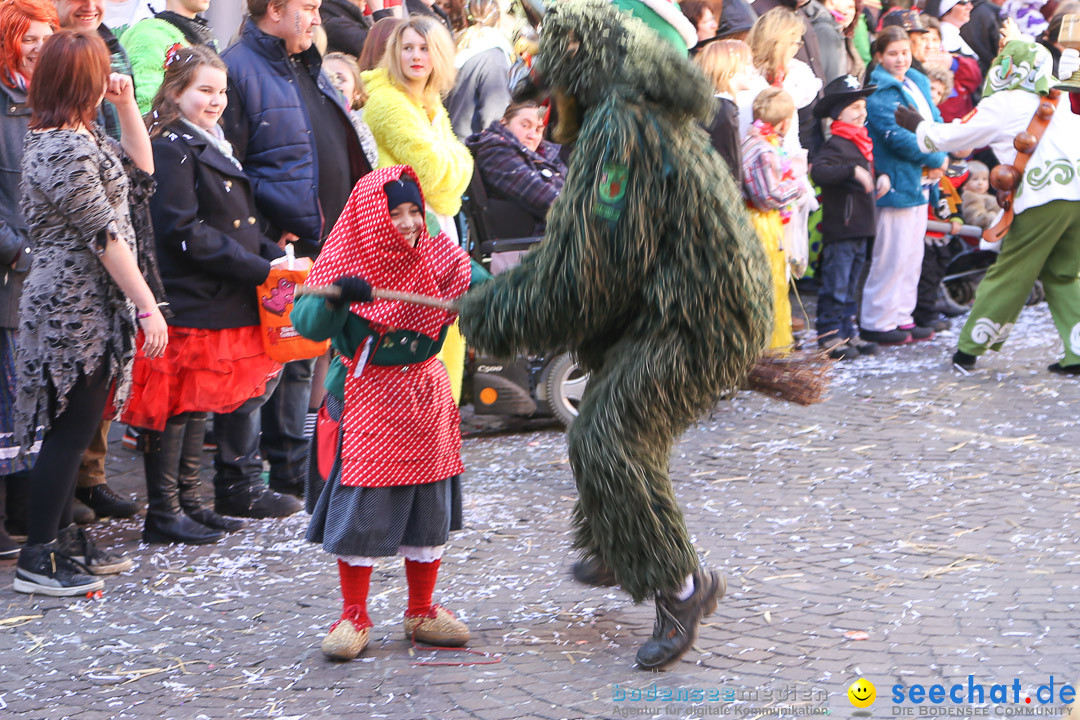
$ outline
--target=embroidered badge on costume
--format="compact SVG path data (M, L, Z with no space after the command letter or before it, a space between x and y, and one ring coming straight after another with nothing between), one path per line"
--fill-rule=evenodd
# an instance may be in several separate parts
M602 201L609 204L615 204L621 201L625 194L628 176L628 170L626 166L607 162L603 167L599 183L599 193Z
M614 163L605 163L600 174L597 189L600 202L595 206L595 213L599 216L610 221L618 220L625 206L624 200L628 181L629 171L627 166Z

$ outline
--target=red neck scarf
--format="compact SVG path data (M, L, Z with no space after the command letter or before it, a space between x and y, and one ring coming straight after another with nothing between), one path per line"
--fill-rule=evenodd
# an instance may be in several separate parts
M857 126L837 120L832 123L830 131L832 135L847 139L854 143L860 152L869 162L873 163L873 145L865 126Z

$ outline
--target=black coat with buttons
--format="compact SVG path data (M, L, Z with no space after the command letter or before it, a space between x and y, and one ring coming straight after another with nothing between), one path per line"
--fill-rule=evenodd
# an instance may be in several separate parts
M259 325L256 289L268 276L271 260L283 254L278 246L263 236L256 218L251 184L240 169L204 138L179 121L152 141L157 191L150 202L161 274L173 316L168 323L180 327L219 329Z

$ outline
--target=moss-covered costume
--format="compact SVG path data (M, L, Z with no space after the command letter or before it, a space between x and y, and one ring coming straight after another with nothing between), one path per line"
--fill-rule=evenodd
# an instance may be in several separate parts
M686 427L742 381L744 374L765 348L772 323L769 268L729 172L697 123L713 105L712 91L698 69L644 25L601 0L567 0L549 8L534 73L542 73L561 108L556 139L569 139L562 129L572 111L580 124L563 191L550 210L544 241L516 267L466 295L459 318L466 340L481 351L506 358L521 352L569 348L591 377L569 434L570 459L580 495L575 511L576 544L587 556L604 562L635 601L676 592L699 566L667 473L671 445Z

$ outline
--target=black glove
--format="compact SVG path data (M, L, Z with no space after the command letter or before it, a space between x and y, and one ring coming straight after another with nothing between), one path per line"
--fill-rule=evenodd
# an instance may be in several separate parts
M918 126L925 120L920 113L900 104L895 111L894 116L896 122L899 126L912 132L916 131Z
M340 306L349 305L355 302L373 302L373 298L371 285L367 281L360 277L354 276L347 276L339 279L333 284L342 290L338 299L334 304Z

